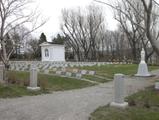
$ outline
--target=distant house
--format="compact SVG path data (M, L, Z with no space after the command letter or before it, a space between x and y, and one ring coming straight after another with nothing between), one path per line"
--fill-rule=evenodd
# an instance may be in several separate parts
M45 42L41 44L40 43L41 49L41 54L42 58L40 59L43 61L65 61L65 46L60 44L54 44L50 42Z

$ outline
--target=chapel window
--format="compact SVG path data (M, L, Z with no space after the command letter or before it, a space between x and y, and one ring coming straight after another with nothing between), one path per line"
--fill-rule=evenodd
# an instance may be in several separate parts
M49 57L49 50L47 49L45 49L45 57Z

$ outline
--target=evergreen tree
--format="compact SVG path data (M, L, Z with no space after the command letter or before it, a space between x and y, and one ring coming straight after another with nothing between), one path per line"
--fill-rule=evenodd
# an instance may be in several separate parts
M11 40L10 35L7 33L5 37L6 49L8 55L9 51L11 51L13 48L13 44Z
M47 41L46 37L44 33L41 33L39 41L39 45L40 44L44 42L48 42Z
M47 42L47 39L44 33L41 33L40 38L38 44L37 57L40 58L41 58L41 49L40 44L44 43L42 42ZM36 57L35 55L34 57Z
M56 37L52 39L52 42L55 44L64 44L64 42L66 38L65 37L60 35L61 34L57 34L57 36Z

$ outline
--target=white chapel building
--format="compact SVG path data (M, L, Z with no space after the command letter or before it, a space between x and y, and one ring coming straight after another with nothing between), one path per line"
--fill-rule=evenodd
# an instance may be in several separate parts
M65 61L65 46L60 44L54 44L50 42L45 42L41 44L40 43L41 49L41 53L42 59L41 57L42 61L63 61L61 62Z

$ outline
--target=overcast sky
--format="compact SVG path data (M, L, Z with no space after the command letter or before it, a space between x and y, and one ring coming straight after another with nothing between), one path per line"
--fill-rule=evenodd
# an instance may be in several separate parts
M42 27L35 32L35 34L37 37L43 32L47 35L47 39L50 41L51 40L51 36L53 36L60 32L61 13L61 10L64 8L70 8L83 7L87 6L91 4L95 4L100 5L102 6L105 13L107 24L107 25L110 30L115 30L117 22L113 19L113 15L111 10L108 6L102 5L93 1L94 0L35 0L36 2L36 4L40 10L42 15L47 18L49 18L48 22ZM108 0L107 0L103 0L101 1L108 2Z

